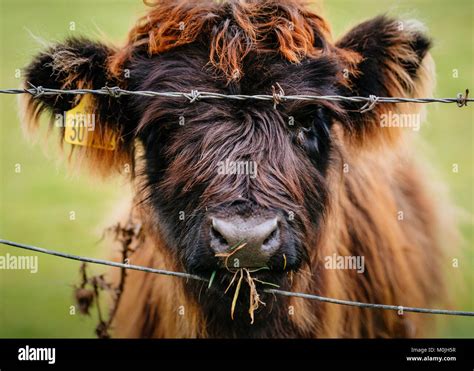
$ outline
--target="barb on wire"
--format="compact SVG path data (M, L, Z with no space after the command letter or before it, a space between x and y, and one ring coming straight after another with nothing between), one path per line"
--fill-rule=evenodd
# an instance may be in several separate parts
M126 95L130 95L150 97L179 98L185 98L191 103L201 100L218 99L272 101L275 107L284 100L287 101L340 101L360 103L365 103L359 112L364 113L374 108L376 104L383 103L413 103L417 104L430 103L453 103L460 107L467 106L467 102L474 102L474 98L468 98L469 90L466 89L465 94L459 93L457 97L453 98L414 98L392 97L379 97L371 94L369 97L355 96L327 95L286 95L279 84L273 87L273 94L269 95L244 95L240 94L236 95L211 92L200 92L194 89L190 92L133 91L122 89L118 87L103 87L100 89L55 89L38 86L28 83L31 88L19 89L0 89L0 94L30 94L35 98L42 96L49 96L69 94L70 95L82 95L86 94L107 95L116 98Z
M327 303L365 308L401 311L408 312L460 316L474 316L474 311L466 311L424 308L379 304L368 303L330 298L316 295L303 293L286 291L277 289L270 289L268 288L263 290L264 292L282 296L295 297L323 302ZM207 278L187 273L170 271L148 267L133 265L88 257L84 257L43 248L11 241L10 240L0 239L0 244L2 244L37 252L60 257L79 261L115 267L125 269L130 269L145 272L202 281L209 282Z
M274 109L276 109L277 105L281 103L285 98L285 93L284 91L278 82L276 84L276 88L273 84L272 87L272 96L274 105ZM278 88L278 92L277 90Z
M458 102L457 103L458 107L460 107L467 106L467 102L471 100L468 99L469 91L469 89L467 89L466 88L465 93L464 97L462 93L458 93L457 98L458 98Z
M32 95L34 98L38 98L45 94L43 87L39 86L37 87L30 82L27 82L31 89L23 89L24 93L28 93Z
M369 111L373 109L379 101L380 99L381 98L374 95L369 95L369 101L366 102L364 106L360 108L359 112L362 113L368 112Z

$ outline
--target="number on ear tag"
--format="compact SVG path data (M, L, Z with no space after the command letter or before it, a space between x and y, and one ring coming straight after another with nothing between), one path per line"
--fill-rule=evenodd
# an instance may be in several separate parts
M94 108L91 95L87 94L81 98L81 100L78 105L66 112L65 121L64 140L68 143L75 145L84 146L113 151L116 145L116 137L113 135L105 140L102 140L95 135L96 126Z

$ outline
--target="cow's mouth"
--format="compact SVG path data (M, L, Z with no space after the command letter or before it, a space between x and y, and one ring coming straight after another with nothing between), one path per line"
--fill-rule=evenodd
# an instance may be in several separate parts
M275 296L266 290L273 289L289 290L292 275L298 268L297 263L293 254L294 246L282 245L280 251L268 258L261 260L262 255L254 252L255 245L241 240L224 251L216 251L212 249L206 249L204 244L202 251L212 252L212 258L209 254L207 259L200 258L199 264L191 268L190 273L196 274L208 280L208 282L196 285L193 290L201 304L205 305L214 315L218 315L222 320L231 321L235 320L239 323L260 324L260 319L264 312L271 311L275 302Z
M201 276L209 279L209 286L213 286L215 282L219 281L221 283L220 288L236 280L236 275L244 273L246 278L254 278L257 286L270 287L279 287L281 281L287 276L298 270L299 265L293 255L288 255L283 251L269 258L263 255L257 250L250 244L242 240L232 246L225 251L219 252L215 252L212 260L208 261L209 264L202 265L192 272ZM216 280L217 276L220 280Z
M280 288L280 283L282 280L282 272L278 273L274 272L267 266L257 268L253 267L227 268L220 268L215 270L211 273L208 288L210 294L218 294L223 305L229 306L229 313L230 319L234 320L237 311L241 315L247 315L252 325L255 319L255 313L266 306L267 296L265 289L272 288Z
M298 244L295 234L291 232L285 219L279 214L246 216L221 214L208 216L204 225L199 228L198 246L193 249L182 249L190 252L185 263L188 271L209 280L209 282L193 285L192 290L201 304L206 308L206 312L218 317L223 321L238 319L240 324L259 322L259 318L272 309L276 301L275 296L267 290L276 289L289 290L294 272L298 271L303 256L302 249Z
M264 285L278 287L278 284L264 280L278 273L283 273L286 268L286 257L283 253L283 266L278 269L271 269L269 265L268 266L269 261L267 257L262 258L262 256L259 252L255 253L255 248L250 244L243 240L242 240L229 248L227 251L215 253L215 257L218 258L218 270L213 271L211 278L211 285L212 283L212 279L217 272L217 271L232 277L230 285L235 281L237 276L239 275L245 274L245 279ZM254 282L249 282L252 286Z
M209 283L208 288L212 293L220 295L223 302L230 306L229 311L230 319L234 319L236 310L240 312L247 312L252 325L255 319L255 314L261 307L266 306L265 297L265 289L272 288L280 288L284 269L272 270L267 264L269 259L261 260L261 254L256 254L252 245L242 240L223 252L216 252L215 256L218 260L218 267L210 273Z

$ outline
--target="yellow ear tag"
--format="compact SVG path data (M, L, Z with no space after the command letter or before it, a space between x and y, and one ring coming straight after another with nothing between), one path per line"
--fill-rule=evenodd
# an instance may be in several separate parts
M116 135L110 135L102 140L95 135L96 126L94 105L93 104L91 94L86 94L81 99L78 105L65 113L65 123L64 138L65 142L75 145L91 147L106 150L115 150L116 144Z

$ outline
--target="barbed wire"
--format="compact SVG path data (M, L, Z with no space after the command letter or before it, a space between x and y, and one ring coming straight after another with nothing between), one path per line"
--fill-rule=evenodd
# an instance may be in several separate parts
M436 103L456 103L458 107L464 107L469 102L474 102L473 98L468 98L470 90L466 89L465 94L459 93L456 98L414 98L392 97L379 97L371 94L369 97L355 96L327 95L286 95L280 85L272 86L272 95L246 95L240 94L236 95L211 92L201 92L193 89L190 93L182 92L134 91L122 89L118 87L110 87L106 86L99 89L58 89L35 86L28 82L31 88L23 89L0 89L0 94L29 94L36 98L43 96L68 95L83 95L87 94L106 95L116 98L126 95L130 95L150 97L179 98L186 98L191 104L201 99L214 99L272 101L275 107L283 101L341 101L357 103L366 103L360 108L361 113L369 111L379 103L413 103L417 104ZM266 288L264 292L283 296L296 297L328 303L366 308L433 314L465 316L474 316L474 312L451 310L422 308L360 302L330 298L317 295ZM209 282L207 278L187 273L170 271L148 267L140 266L75 255L1 239L0 243L6 245L69 259L96 264L157 274Z
M393 97L379 97L375 95L369 95L368 97L358 96L326 95L286 95L280 85L272 86L272 95L266 95L225 94L219 93L194 90L190 92L163 92L143 90L141 91L134 91L122 89L118 87L110 87L106 86L99 89L57 89L38 86L28 83L31 88L21 89L0 89L0 94L29 94L36 98L43 96L66 95L82 95L87 94L106 95L117 98L128 95L151 97L178 98L186 98L191 104L202 99L218 99L237 100L241 101L245 100L272 101L275 106L284 101L323 101L365 103L359 112L364 113L374 108L377 103L413 103L417 104L438 103L455 104L459 107L467 106L467 102L474 102L474 98L468 98L469 92L467 88L464 94L460 93L454 98L415 98Z
M314 300L327 303L365 308L374 309L392 310L406 312L459 316L474 316L474 312L468 311L423 308L369 303L337 299L311 294L274 289L267 288L262 291L270 294ZM10 240L0 239L1 244L64 258L83 262L139 271L156 274L171 276L188 279L197 280L209 283L209 279L197 275L181 272L177 272L136 265L128 264L93 258L80 256L39 247L15 242Z

